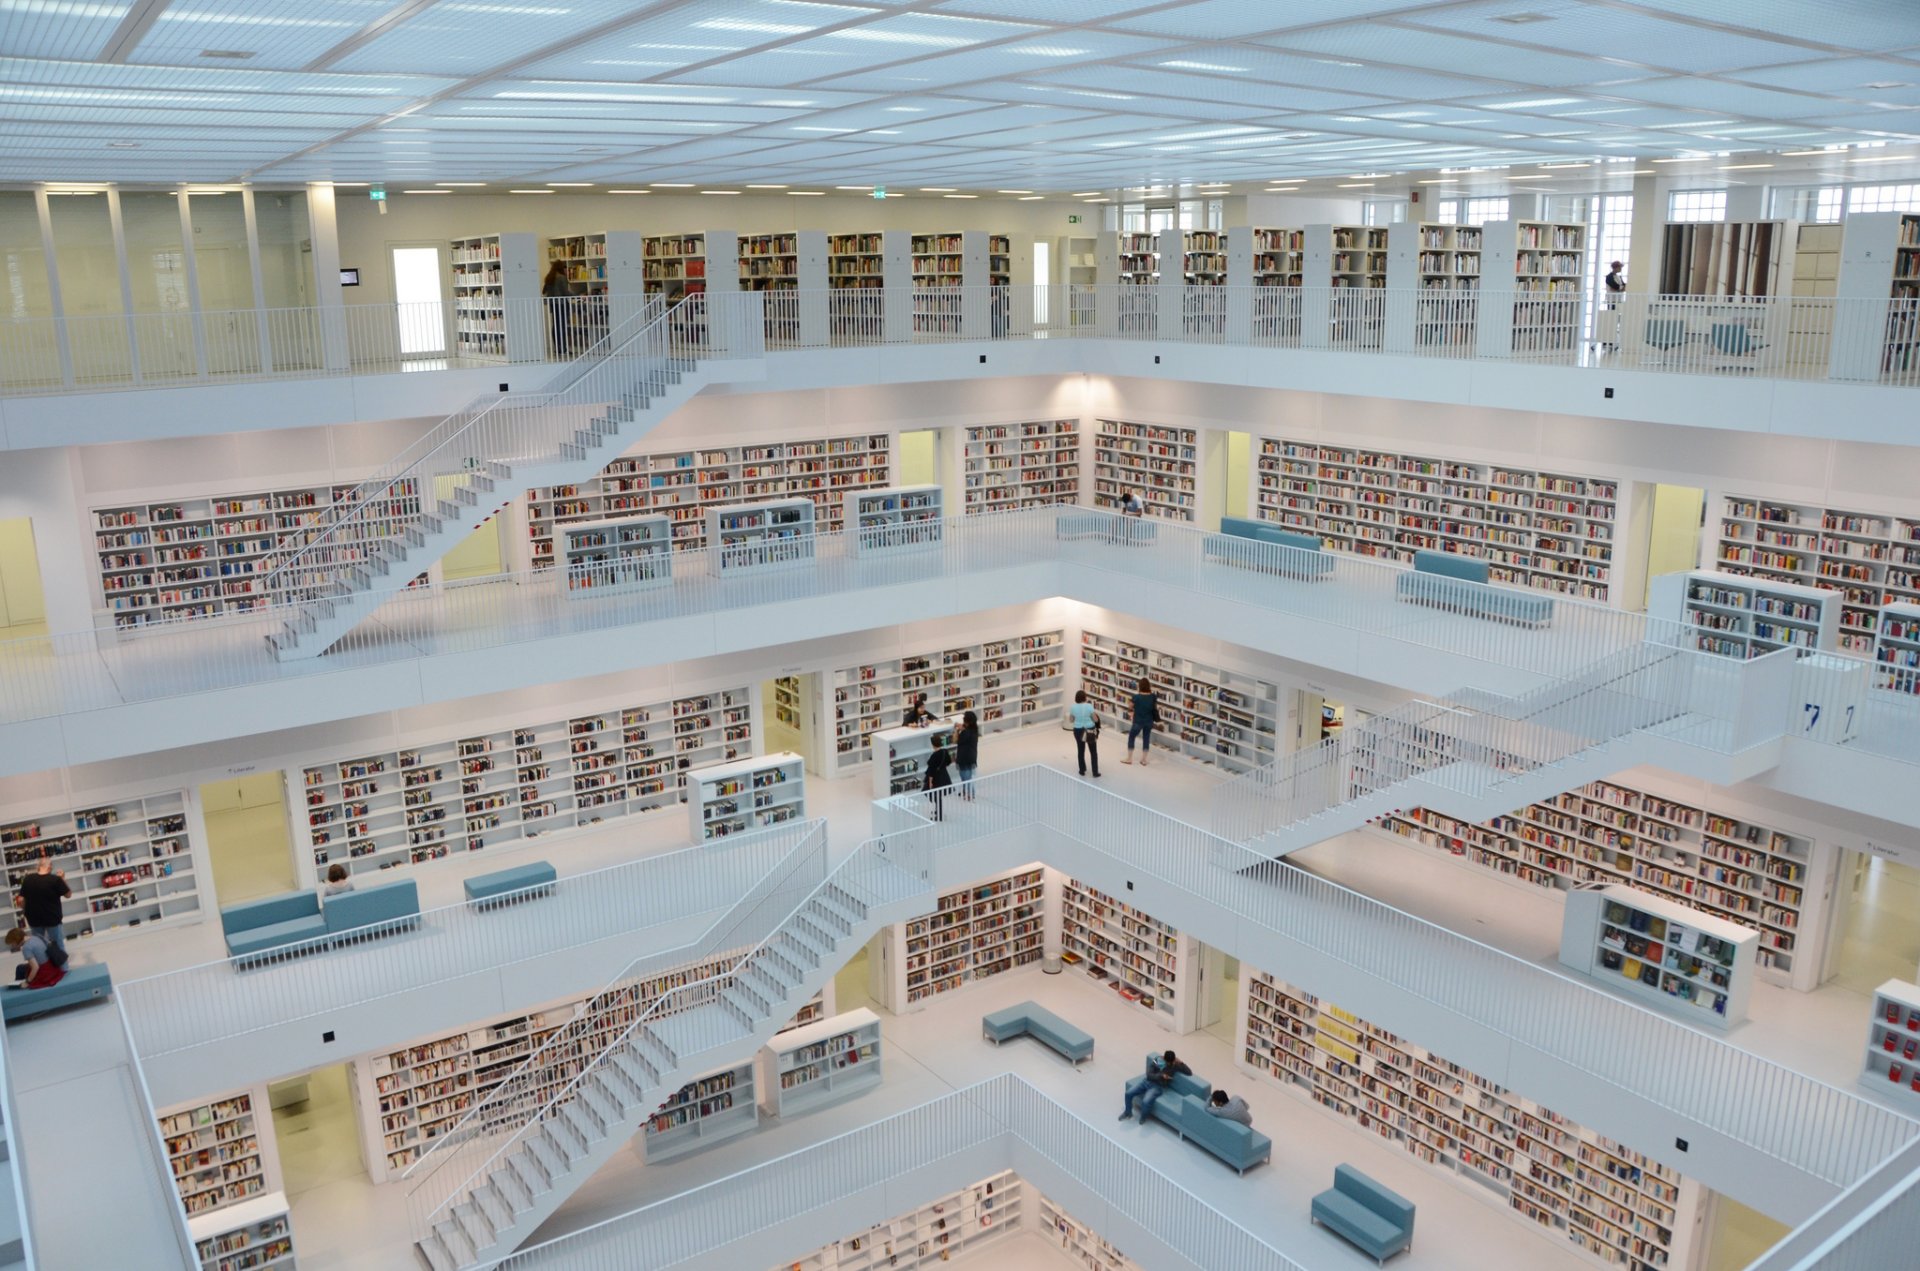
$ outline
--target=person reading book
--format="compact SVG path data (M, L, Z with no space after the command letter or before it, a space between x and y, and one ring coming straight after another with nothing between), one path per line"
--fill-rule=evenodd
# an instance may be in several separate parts
M1176 1075L1192 1076L1192 1069L1169 1049L1159 1056L1149 1056L1144 1074L1130 1081L1126 1089L1123 1111L1118 1120L1126 1121L1133 1115L1137 1103L1141 1121L1147 1120L1153 1106L1171 1086Z

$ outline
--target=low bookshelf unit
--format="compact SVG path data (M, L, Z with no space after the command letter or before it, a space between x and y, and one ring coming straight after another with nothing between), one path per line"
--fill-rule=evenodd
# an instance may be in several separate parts
M861 1008L778 1034L759 1051L759 1086L763 1111L769 1116L782 1117L797 1115L871 1091L879 1085L882 1068L880 1020L872 1011Z
M798 754L782 752L693 770L687 773L687 798L691 836L697 842L772 826L805 817L805 764Z

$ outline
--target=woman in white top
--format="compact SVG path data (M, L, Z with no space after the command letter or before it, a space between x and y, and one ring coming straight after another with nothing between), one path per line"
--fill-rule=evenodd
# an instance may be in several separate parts
M1073 704L1069 708L1069 719L1074 737L1079 767L1079 775L1088 776L1088 765L1091 760L1091 777L1099 778L1097 742L1100 721L1088 701L1086 691L1076 691Z

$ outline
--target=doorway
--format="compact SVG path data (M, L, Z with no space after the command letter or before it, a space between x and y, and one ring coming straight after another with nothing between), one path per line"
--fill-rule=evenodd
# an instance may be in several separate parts
M1033 245L1033 315L1036 328L1044 328L1050 320L1050 285L1052 281L1052 243L1044 240L1036 240Z
M295 1203L302 1194L335 1183L367 1180L356 1109L350 1087L349 1066L343 1062L267 1085L285 1193Z
M298 886L293 861L283 772L277 770L201 785L199 792L216 894L221 905L292 891Z
M934 484L939 482L938 444L939 430L928 429L900 433L899 440L900 481L902 485Z
M807 772L818 774L815 751L816 715L814 703L820 690L818 672L775 677L762 682L762 704L763 732L768 752L788 751L802 756Z
M498 511L447 553L438 562L441 581L450 583L498 575L506 570L502 527L505 517ZM442 500L451 500L464 480L459 475L442 475L435 478L436 496Z
M1699 567L1699 555L1706 496L1705 489L1655 483L1652 488L1645 576L1639 595L1624 597L1625 604L1645 610L1648 584L1659 575L1691 570Z
M1251 435L1244 432L1231 431L1226 434L1226 484L1223 505L1225 516L1244 519L1248 517L1251 455Z
M9 638L46 633L44 598L31 521L27 518L0 519L0 626Z
M1201 990L1196 1027L1232 1045L1237 1021L1240 966L1238 959L1201 942L1197 947L1201 970Z
M1911 980L1920 959L1920 868L1868 853L1848 852L1843 855L1834 908L1834 933L1829 942L1828 979L1842 986L1868 995L1887 979Z
M436 246L393 247L392 260L399 352L404 357L440 356L446 353L446 331L443 308L443 277L440 248Z

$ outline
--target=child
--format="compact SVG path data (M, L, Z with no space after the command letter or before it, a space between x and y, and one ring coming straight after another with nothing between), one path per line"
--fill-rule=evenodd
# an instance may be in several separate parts
M945 747L936 745L928 759L924 770L923 787L933 805L933 820L937 822L943 820L944 791L951 785L950 758Z

